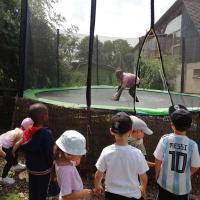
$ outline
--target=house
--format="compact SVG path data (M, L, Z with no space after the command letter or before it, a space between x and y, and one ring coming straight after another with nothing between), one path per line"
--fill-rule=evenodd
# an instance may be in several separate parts
M169 53L172 55L179 57L179 61L177 65L177 76L175 82L175 91L187 93L195 93L200 94L200 0L177 0L164 14L155 24L155 31L159 39L160 47L161 45L162 54ZM149 56L157 57L159 54L157 46L155 37L148 37L148 38L143 48L143 53ZM165 68L168 66L164 66ZM156 10L156 4L155 7Z

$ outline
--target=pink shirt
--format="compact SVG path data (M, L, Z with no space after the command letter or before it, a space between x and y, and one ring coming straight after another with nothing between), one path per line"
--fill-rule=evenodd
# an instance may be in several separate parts
M55 164L55 168L57 177L58 184L60 188L60 195L59 199L61 200L63 196L71 194L73 192L75 192L83 190L83 184L80 176L76 168L72 162L71 164L62 166Z
M135 74L123 72L122 85L123 88L130 88L134 86L135 85L135 81L136 75ZM137 77L136 84L139 84L140 79L138 78Z
M21 129L17 128L13 130L11 130L1 135L0 136L0 146L1 146L8 149L12 147L13 147L14 144L21 138L23 131Z

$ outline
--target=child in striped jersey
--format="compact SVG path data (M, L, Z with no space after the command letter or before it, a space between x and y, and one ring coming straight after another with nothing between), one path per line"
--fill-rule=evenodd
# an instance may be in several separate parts
M186 134L187 130L190 128L192 121L192 115L184 106L180 105L174 105L169 108L169 114L171 122L171 126L173 130L173 133L163 136L160 140L154 152L155 159L155 163L156 177L159 189L157 197L157 200L188 200L191 189L191 176L197 171L200 166L200 158L197 143L187 137Z

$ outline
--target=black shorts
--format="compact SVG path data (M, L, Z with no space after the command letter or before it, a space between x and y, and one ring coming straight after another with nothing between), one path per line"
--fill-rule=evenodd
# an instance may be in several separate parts
M189 194L183 195L177 195L166 190L162 188L162 187L158 185L158 193L156 199L157 200L190 200Z
M137 199L133 197L130 198L128 197L117 194L112 193L108 192L105 192L105 200L144 200L143 197L142 197L138 199Z

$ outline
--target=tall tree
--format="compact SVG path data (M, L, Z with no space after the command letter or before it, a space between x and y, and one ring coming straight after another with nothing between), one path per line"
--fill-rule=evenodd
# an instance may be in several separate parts
M56 26L61 26L65 19L61 15L57 15L53 10L53 4L57 2L57 0L30 0L29 3L28 15L27 38L27 63L25 73L26 74L25 79L25 88L35 88L50 87L54 87L57 85L57 81L58 77L56 76L57 72L57 54L56 56L57 48L57 35Z
M123 69L129 71L131 71L132 67L132 63L130 63L130 61L131 59L129 58L131 54L132 49L126 40L120 39L113 41L114 54L113 59L113 66L122 68ZM130 59L127 59L128 58Z
M1 0L0 3L0 57L0 83L1 87L6 88L17 88L18 78L19 67L18 60L19 47L19 43L20 11L20 4L18 0Z

